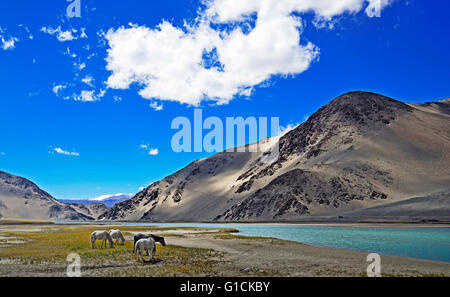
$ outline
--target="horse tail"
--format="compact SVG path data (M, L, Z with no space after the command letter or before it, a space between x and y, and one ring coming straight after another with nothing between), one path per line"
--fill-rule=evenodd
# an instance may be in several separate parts
M134 243L133 241L133 253L135 253L135 249L137 240L137 235L135 235L133 239Z

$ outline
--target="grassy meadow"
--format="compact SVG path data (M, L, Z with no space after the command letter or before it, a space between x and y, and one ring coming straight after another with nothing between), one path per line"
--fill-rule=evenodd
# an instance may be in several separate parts
M166 240L172 236L184 236L178 233L169 233L176 231L196 231L196 228L182 227L178 228L126 226L119 226L126 239L125 245L118 244L111 248L100 249L101 240L96 242L96 248L92 249L90 243L90 233L103 228L99 226L57 226L48 228L44 228L38 232L2 232L0 239L0 260L7 263L19 264L26 268L44 266L56 274L64 275L68 263L66 258L71 253L77 253L82 259L81 268L82 274L88 276L206 276L216 276L220 275L218 267L222 260L222 254L210 249L182 247L168 244L165 247L157 243L157 251L153 262L138 263L135 256L132 252L133 242L133 232L157 232L161 236L165 236ZM217 234L226 234L229 230L221 230Z

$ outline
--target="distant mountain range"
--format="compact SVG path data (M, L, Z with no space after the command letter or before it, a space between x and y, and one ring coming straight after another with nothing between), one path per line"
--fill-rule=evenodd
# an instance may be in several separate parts
M334 218L357 221L365 219L416 221L426 219L450 221L450 99L420 104L404 103L378 94L363 92L351 92L338 97L309 117L307 121L275 139L279 145L279 156L270 163L260 162L267 154L268 139L264 139L257 143L244 146L248 152L222 152L208 158L195 161L173 174L151 185L134 196L122 194L82 200L57 200L29 180L0 171L0 218L67 220L141 220L240 221L287 221L316 220L320 218ZM261 148L257 153L248 150L252 145Z
M6 172L0 171L0 218L17 219L56 220L95 220L106 211L117 203L130 199L134 195L130 194L125 194L107 195L96 198L81 200L58 200L54 198L49 194L41 189L34 183L22 177L12 175Z
M319 217L343 217L347 214L356 217L364 217L365 213L372 215L394 214L402 218L423 215L450 220L450 99L422 104L404 103L378 94L363 92L351 92L338 97L309 117L307 121L278 138L280 153L278 158L269 165L261 161L268 152L222 152L210 157L196 161L173 174L151 185L129 200L117 204L98 218L104 220L177 220L208 221L282 221L312 219ZM267 139L247 146L264 147ZM417 211L428 203L427 210L423 212ZM423 197L403 203L413 197ZM385 208L373 208L387 204Z
M133 197L135 195L133 194L124 194L120 194L110 195L106 195L95 198L85 199L59 199L59 201L70 204L74 203L75 204L80 204L87 205L96 203L100 203L105 205L109 207L111 207L120 202L125 201Z

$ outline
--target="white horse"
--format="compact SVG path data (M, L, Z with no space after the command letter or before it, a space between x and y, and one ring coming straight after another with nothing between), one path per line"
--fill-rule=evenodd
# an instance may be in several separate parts
M150 238L146 239L141 239L137 241L135 247L134 246L134 251L136 254L137 260L139 263L139 253L141 256L142 262L145 262L144 257L144 250L145 252L146 250L149 255L151 261L153 258L153 254L156 250L156 247L155 242L153 238Z
M123 235L120 230L110 230L109 233L113 240L115 240L115 242L116 246L120 238L121 241L121 245L124 245L125 239Z
M107 245L106 247L106 240L108 240L111 248L113 248L113 241L110 234L106 231L105 230L103 231L96 231L92 232L90 240L91 240L91 245L92 249L95 249L95 244L96 240L102 240L101 247L102 249L104 244L106 249Z

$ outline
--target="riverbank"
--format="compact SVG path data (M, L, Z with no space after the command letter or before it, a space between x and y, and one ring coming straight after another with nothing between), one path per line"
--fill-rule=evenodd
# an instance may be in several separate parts
M55 224L39 225L20 224L0 226L0 276L64 276L67 268L66 258L68 254L74 252L79 254L82 262L81 271L83 276L365 276L368 263L366 261L367 253L319 247L272 238L254 237L246 237L234 234L235 230L229 229L182 227L131 226L53 225ZM392 256L381 256L382 276L450 276L450 263ZM132 236L137 232L151 232L166 238L167 247L157 246L157 255L154 263L138 263L132 253ZM119 227L123 232L127 241L124 246L117 245L112 249L91 249L89 245L89 235L95 229L109 229Z

